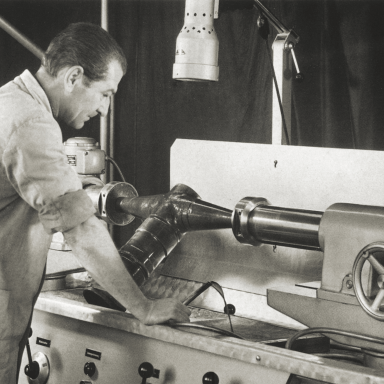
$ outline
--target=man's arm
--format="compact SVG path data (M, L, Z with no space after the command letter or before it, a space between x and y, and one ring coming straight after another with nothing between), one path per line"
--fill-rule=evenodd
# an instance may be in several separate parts
M146 298L134 281L126 269L110 236L104 225L94 215L81 224L67 231L63 232L65 239L72 249L74 254L82 265L101 286L132 313L135 317L145 324L149 325L151 324L162 323L168 320L180 322L189 322L190 309L174 299L151 300Z
M167 299L155 301L149 300L144 296L127 271L118 253L108 232L101 222L94 216L95 210L91 201L83 189L78 176L68 164L64 150L60 128L49 113L42 111L40 107L36 107L13 132L3 153L3 160L8 180L22 199L38 212L39 218L47 233L62 232L80 262L101 285L136 317L144 323L151 324L164 322L171 319L179 322L189 321L189 309L173 299Z

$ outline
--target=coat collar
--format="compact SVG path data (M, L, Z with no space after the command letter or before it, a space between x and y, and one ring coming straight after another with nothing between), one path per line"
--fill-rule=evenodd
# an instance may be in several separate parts
M24 86L29 94L41 105L50 113L53 115L53 112L48 98L44 90L39 83L35 77L31 74L29 70L25 70L19 77L15 79L15 82L21 84L17 81L19 80L23 83L22 86Z

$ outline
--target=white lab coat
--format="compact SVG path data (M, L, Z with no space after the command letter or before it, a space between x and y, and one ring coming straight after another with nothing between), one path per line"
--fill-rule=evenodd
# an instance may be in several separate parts
M45 266L48 249L54 232L68 230L83 222L93 215L95 211L78 177L68 164L64 151L60 127L53 117L49 101L44 91L29 71L25 71L22 75L0 89L0 384L15 384L18 370L17 364L20 342L25 332L32 313L34 299L38 293Z

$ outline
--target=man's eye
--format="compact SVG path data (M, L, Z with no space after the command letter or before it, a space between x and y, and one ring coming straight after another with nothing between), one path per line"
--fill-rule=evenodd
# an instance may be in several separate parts
M102 96L106 97L109 97L109 94L105 94Z

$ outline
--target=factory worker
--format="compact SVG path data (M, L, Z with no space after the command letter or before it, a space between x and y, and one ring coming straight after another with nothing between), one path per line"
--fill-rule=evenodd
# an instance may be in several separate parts
M83 23L71 25L52 40L38 71L34 76L27 70L0 89L0 384L13 384L17 382L19 367L34 304L42 284L47 254L53 232L60 231L80 262L98 283L111 294L137 318L145 324L154 324L171 320L184 322L189 321L190 309L173 299L149 300L144 296L126 270L105 226L94 215L95 211L77 175L68 164L63 147L61 130L56 120L60 120L77 129L82 128L85 122L94 116L107 114L111 95L117 91L119 83L126 70L126 60L121 49L108 33L96 25Z

